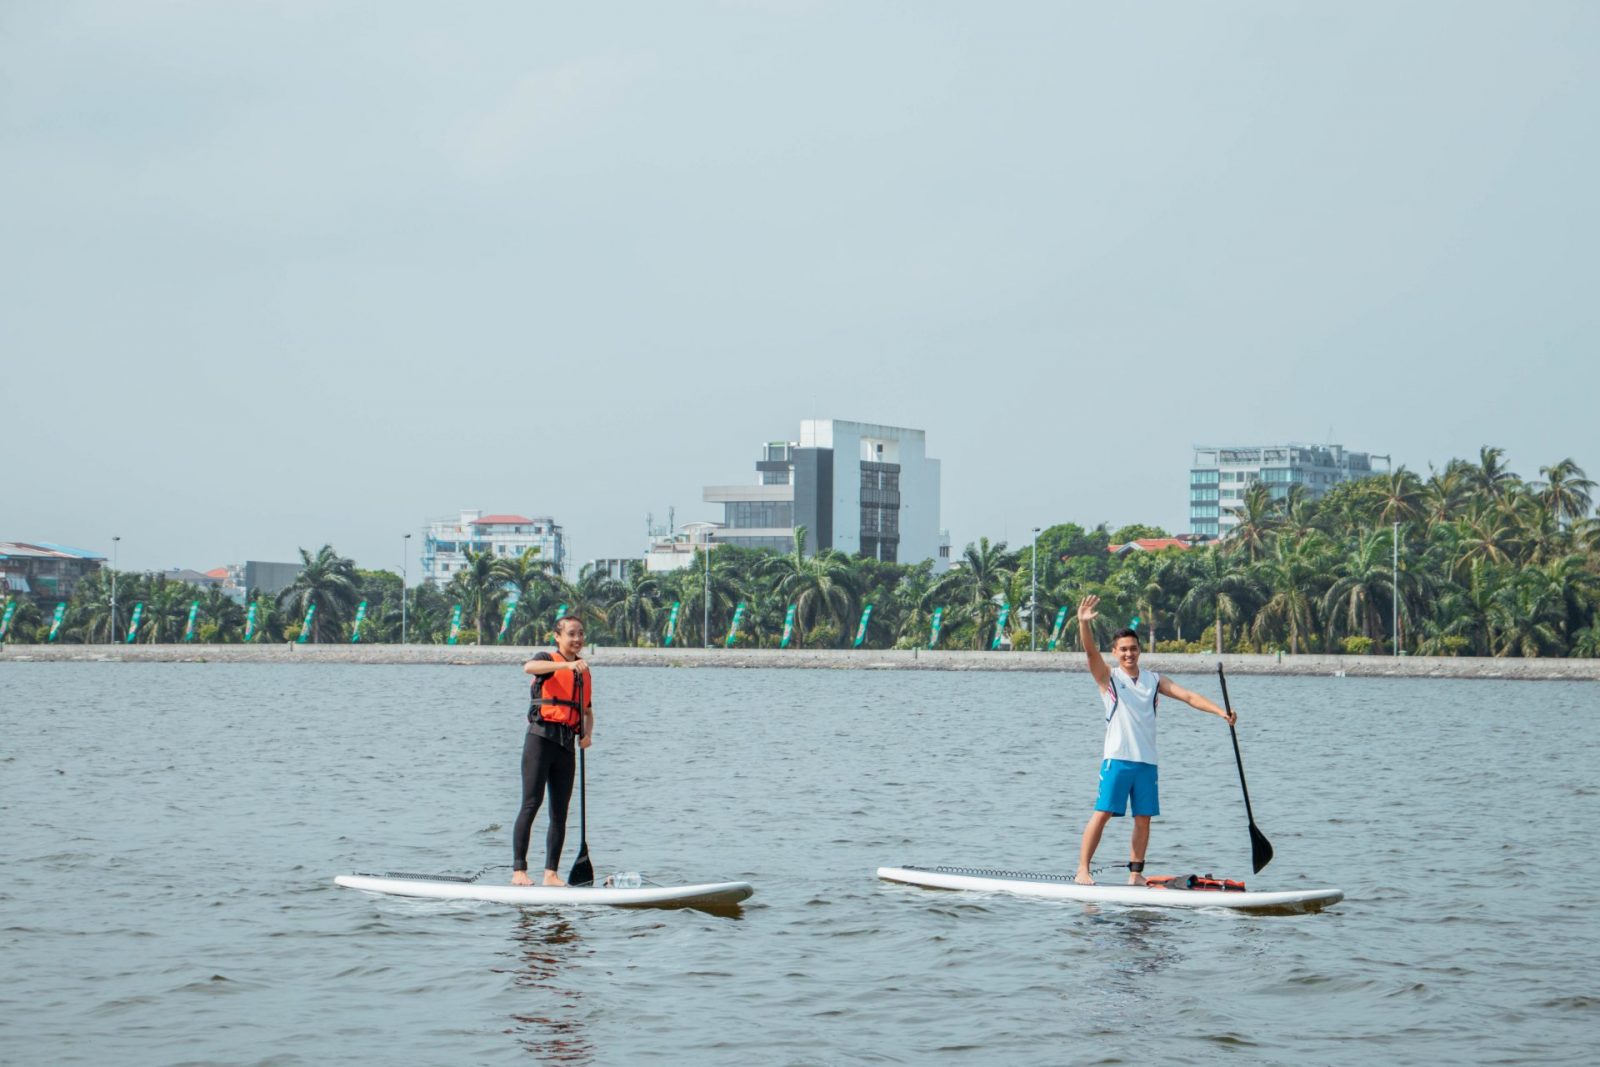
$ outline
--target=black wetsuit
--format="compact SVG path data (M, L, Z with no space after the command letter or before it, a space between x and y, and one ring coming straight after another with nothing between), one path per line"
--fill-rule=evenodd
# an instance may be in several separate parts
M532 825L547 790L550 803L544 870L558 870L564 842L569 804L575 775L577 734L573 728L543 720L538 705L544 682L544 676L535 676L531 685L532 702L528 716L529 722L521 763L522 803L514 826L513 845L513 869L526 872ZM533 660L552 660L549 653L541 652L534 655Z

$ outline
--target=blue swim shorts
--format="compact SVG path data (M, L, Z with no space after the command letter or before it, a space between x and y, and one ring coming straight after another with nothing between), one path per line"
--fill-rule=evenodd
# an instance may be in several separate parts
M1130 797L1133 816L1158 816L1159 812L1157 765L1153 764L1111 759L1106 759L1101 765L1098 795L1094 806L1095 810L1107 812L1119 817L1126 815Z

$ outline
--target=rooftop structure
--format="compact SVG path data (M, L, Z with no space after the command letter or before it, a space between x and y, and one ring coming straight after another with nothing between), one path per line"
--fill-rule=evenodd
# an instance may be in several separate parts
M48 542L26 542L0 541L0 594L29 594L42 600L62 600L70 598L77 583L86 575L98 569L106 562L106 558L88 551Z
M465 566L467 551L505 557L517 556L531 549L537 550L536 559L548 563L555 573L563 573L566 565L563 528L549 516L528 517L516 514L485 514L476 510L463 510L458 520L441 519L430 522L425 529L422 551L423 579L441 587Z

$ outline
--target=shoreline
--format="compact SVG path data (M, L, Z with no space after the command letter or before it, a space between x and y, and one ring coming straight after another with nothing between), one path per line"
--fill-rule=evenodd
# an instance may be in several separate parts
M0 645L0 663L116 662L121 663L335 663L340 664L490 666L519 665L544 646L346 645L172 645ZM1080 652L991 652L952 650L679 649L602 647L585 650L595 666L726 669L776 668L783 669L1087 672L1086 661ZM1544 659L1445 657L1148 653L1141 660L1151 668L1180 675L1213 672L1219 660L1232 674L1255 675L1600 681L1600 659Z

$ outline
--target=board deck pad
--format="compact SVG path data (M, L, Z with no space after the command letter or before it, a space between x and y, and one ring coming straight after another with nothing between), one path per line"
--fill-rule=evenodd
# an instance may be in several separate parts
M1219 908L1261 914L1315 913L1343 899L1343 891L1332 888L1269 891L1182 889L1112 884L1078 885L1071 875L956 866L878 868L877 876L882 880L924 888L984 892L996 892L1047 899L1148 907Z
M672 908L679 907L711 909L736 907L755 892L749 883L740 881L673 886L643 885L634 887L584 886L518 886L480 882L457 876L440 875L424 876L397 873L377 874L354 873L335 877L335 885L377 893L417 898L482 901L534 906L553 905L594 905L631 908Z

